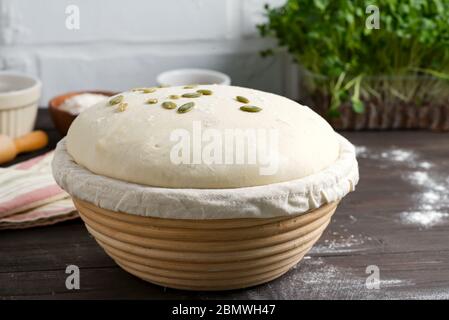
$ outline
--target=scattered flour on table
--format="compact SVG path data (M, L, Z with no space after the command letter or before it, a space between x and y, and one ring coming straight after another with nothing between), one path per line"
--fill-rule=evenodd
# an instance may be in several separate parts
M343 267L331 264L325 258L310 256L305 256L309 258L304 260L286 274L277 280L277 285L272 282L265 285L256 287L243 291L240 298L249 299L297 299L297 297L306 297L310 299L331 299L336 297L342 299L416 299L420 300L433 299L449 299L449 290L445 288L430 289L426 288L417 288L413 279L405 279L389 278L384 275L381 267L380 280L380 289L372 289L370 290L366 288L366 280L368 276L365 272L364 268L355 268Z
M411 287L414 285L413 281L406 279L391 279L380 277L380 290L370 290L366 288L366 280L369 275L365 273L365 268L355 268L343 267L331 264L324 258L313 256L301 262L283 277L279 278L279 284L275 286L268 285L253 289L248 291L248 298L267 299L292 299L296 296L307 294L307 297L314 299L328 299L335 295L341 295L341 292L345 292L345 298L359 298L362 296L382 296L386 295L386 289L392 289L406 287ZM282 290L278 289L281 286Z
M420 167L424 169L429 169L433 167L433 164L427 161L423 161L420 163Z
M313 246L310 252L316 254L327 254L325 253L334 254L352 252L359 250L366 250L366 246L363 246L367 240L372 240L372 238L361 235L356 236L354 235L347 236L340 236L334 239L330 240L327 239ZM338 235L334 232L334 236Z
M362 157L368 154L368 148L365 146L355 146L356 154L358 157Z
M419 188L422 191L413 195L419 203L418 210L407 211L400 214L401 223L415 225L424 228L428 228L442 224L443 224L449 221L449 196L447 190L447 181L441 181L441 177L433 176L428 171L416 171L409 174L405 175L404 179Z
M416 153L414 151L403 149L396 149L386 150L379 153L372 150L365 146L356 146L356 155L361 158L367 158L376 160L381 159L385 159L393 161L401 162L406 161L415 161L417 157Z
M408 169L408 172L402 176L403 180L418 188L418 192L411 194L418 204L418 208L399 213L401 223L417 226L423 228L429 228L444 223L449 222L449 194L447 191L449 188L449 177L441 177L437 175L432 175L430 169L434 167L434 163L424 160L421 155L411 150L406 149L392 148L379 152L370 149L365 146L356 146L356 152L358 157L366 159L387 161L391 164L400 163Z
M413 212L401 212L401 220L403 223L417 225L422 227L427 228L444 223L449 218L449 214L447 213L436 211L426 211L424 212L417 211Z
M435 193L440 192L445 192L447 188L447 182L439 182L437 177L433 177L426 171L416 171L409 174L405 175L405 179L410 182L416 185L421 186L425 188L424 192L431 192Z
M406 161L416 161L416 155L414 152L406 150L400 149L395 149L397 150L393 150L382 152L381 154L381 158L383 159L387 159L393 161L401 162Z
M365 146L356 146L356 153L357 157L374 160L384 160L403 164L405 162L406 165L411 168L416 168L429 169L434 166L430 161L423 161L415 151L406 149L396 148L392 148L379 152L377 152Z
M387 299L399 299L406 300L404 299L413 300L448 300L449 298L449 290L447 289L419 289L411 293L402 293L398 295L393 293L388 293L386 296Z

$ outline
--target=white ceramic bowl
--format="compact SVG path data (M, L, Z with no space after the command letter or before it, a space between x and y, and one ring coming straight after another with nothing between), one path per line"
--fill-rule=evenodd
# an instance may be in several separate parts
M231 84L231 80L229 76L223 73L217 71L206 69L177 69L168 71L162 73L157 76L157 81L159 85L165 85L174 86L194 84L214 84L229 85Z
M0 72L0 134L5 134L13 138L19 137L32 131L35 123L37 112L38 104L41 94L41 82L36 78L26 75L9 72Z

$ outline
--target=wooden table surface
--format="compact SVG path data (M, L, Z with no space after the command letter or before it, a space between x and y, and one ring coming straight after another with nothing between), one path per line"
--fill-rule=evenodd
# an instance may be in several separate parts
M449 178L449 135L420 131L398 131L394 132L343 132L358 147L361 180L355 192L344 198L330 225L316 245L299 265L280 278L269 283L248 289L217 293L179 291L160 287L140 280L121 270L99 247L79 219L51 226L30 229L0 231L0 297L8 299L38 298L87 299L121 298L158 299L220 299L402 299L449 299ZM67 265L77 265L80 269L81 289L68 291L65 286L65 270ZM51 149L59 138L53 127L46 111L41 109L37 126L49 132L51 140ZM366 287L367 269L379 271L379 289ZM21 161L36 154L22 156L16 161Z

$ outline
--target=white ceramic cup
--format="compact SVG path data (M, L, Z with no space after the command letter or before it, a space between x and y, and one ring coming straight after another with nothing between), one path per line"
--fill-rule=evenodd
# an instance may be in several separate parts
M10 72L0 72L0 134L5 134L13 138L26 134L32 131L34 127L37 113L38 104L41 94L41 90L42 86L40 80L31 76Z
M224 73L213 70L205 69L177 69L173 70L170 70L162 73L157 76L157 81L159 85L178 86L182 85L197 84L213 84L230 85L231 81L230 77Z

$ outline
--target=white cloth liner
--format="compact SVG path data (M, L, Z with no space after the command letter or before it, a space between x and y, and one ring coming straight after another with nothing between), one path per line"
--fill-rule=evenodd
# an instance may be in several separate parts
M300 214L341 199L348 193L353 191L359 179L358 164L356 159L354 146L339 134L340 156L334 164L315 174L300 179L260 186L225 189L183 189L165 188L146 186L110 178L93 173L76 163L67 151L65 138L58 143L52 164L54 177L57 183L73 197L86 201L104 209L138 215L174 219L222 219L245 218L265 218Z

